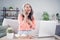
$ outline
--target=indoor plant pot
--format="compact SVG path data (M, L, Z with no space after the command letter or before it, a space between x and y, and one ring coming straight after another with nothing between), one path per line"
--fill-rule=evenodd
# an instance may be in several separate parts
M13 10L13 7L11 6L10 5L9 10Z
M10 26L7 30L7 38L11 39L12 38L14 37L14 33L12 28Z
M43 12L43 16L42 14L43 20L48 21L49 19L49 14L47 12Z

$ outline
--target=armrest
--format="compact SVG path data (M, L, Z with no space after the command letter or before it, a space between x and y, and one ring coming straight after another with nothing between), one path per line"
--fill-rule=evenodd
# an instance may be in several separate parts
M5 30L9 27L6 26L0 26L0 31Z
M6 29L9 27L5 26L0 26L0 38L6 35Z

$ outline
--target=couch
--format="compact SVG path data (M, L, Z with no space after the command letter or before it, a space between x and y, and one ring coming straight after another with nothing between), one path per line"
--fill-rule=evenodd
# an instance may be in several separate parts
M53 24L52 24L52 20L50 25L50 21L41 21L41 20L36 20L36 29L35 30L32 30L31 34L34 36L39 36L39 37L42 37L43 36L44 37L44 36L47 36L46 34L48 34L48 36L50 35L50 36L55 35L55 29L56 29L56 26L57 24L55 24L55 22L58 22L53 20ZM11 26L15 32L15 33L18 33L18 26L19 24L18 24L18 20L15 19L6 19L5 17L2 24L2 26L5 26L7 28L9 24L9 26ZM47 26L48 24L46 24L45 22L49 22L50 26ZM44 34L40 34L40 33L44 33ZM54 32L53 32L53 29L54 29ZM52 26L54 24L54 26ZM51 30L52 27L52 30ZM45 24L46 24L46 25ZM45 25L45 26L44 26ZM47 28L46 27L47 27ZM46 30L45 30L46 29ZM53 33L52 32L53 32Z

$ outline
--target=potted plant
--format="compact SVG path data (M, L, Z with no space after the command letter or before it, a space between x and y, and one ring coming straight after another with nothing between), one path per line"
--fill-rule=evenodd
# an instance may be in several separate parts
M56 14L57 20L59 20L59 13Z
M60 14L58 12L56 15L56 18L60 24Z
M12 10L13 8L14 7L10 6L9 9Z
M7 38L13 38L14 37L14 33L13 29L9 26L7 29Z
M47 12L43 12L43 16L42 14L43 18L43 20L47 20L45 21L49 20L49 14Z

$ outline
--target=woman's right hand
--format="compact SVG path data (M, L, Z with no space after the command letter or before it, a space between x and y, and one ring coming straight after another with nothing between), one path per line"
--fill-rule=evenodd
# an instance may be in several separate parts
M24 22L27 18L26 11L23 11L24 18Z

